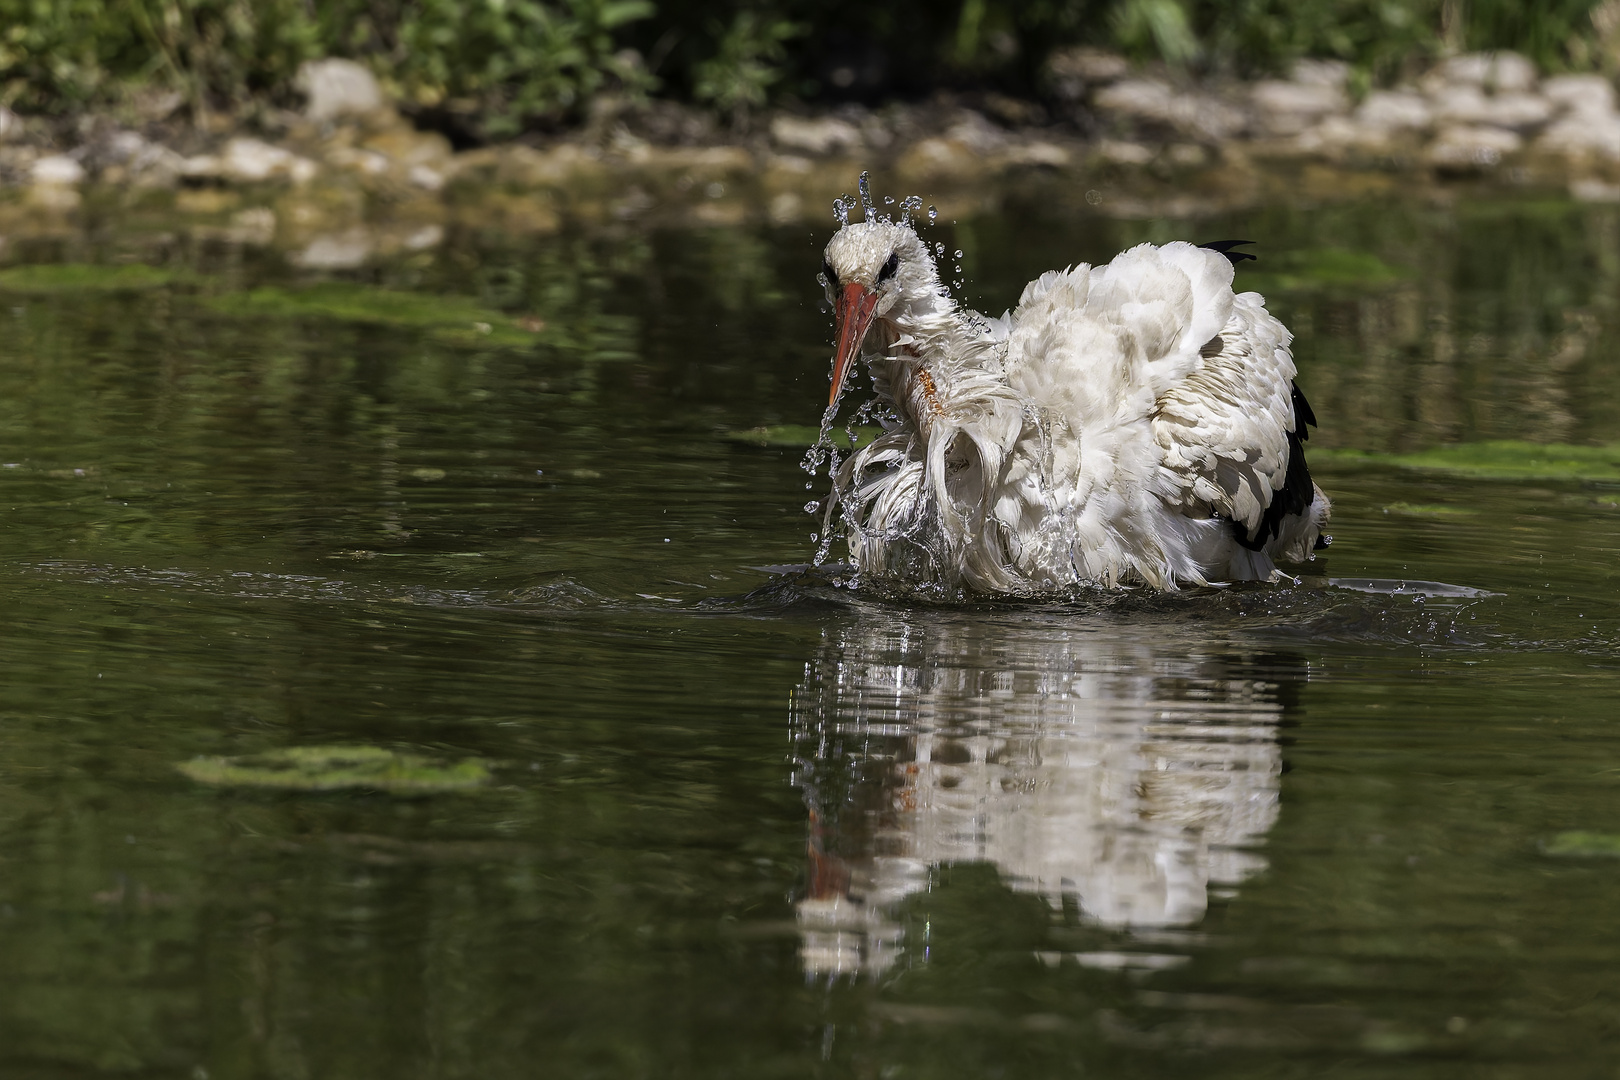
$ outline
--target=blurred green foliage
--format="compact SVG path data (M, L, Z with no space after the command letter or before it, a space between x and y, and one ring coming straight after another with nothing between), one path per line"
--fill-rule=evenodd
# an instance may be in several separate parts
M1367 82L1384 78L1448 52L1512 47L1551 69L1613 69L1620 60L1620 0L944 0L894 0L885 4L827 0L319 0L0 0L0 101L27 110L62 112L147 89L179 92L196 108L235 108L251 101L294 101L293 78L302 61L331 54L365 61L412 108L474 118L463 126L482 136L507 135L523 127L577 118L592 96L608 91L697 101L738 119L776 95L816 100L876 100L952 86L1038 96L1044 64L1053 49L1082 43L1198 70L1250 73L1277 70L1298 57L1319 56L1349 60Z

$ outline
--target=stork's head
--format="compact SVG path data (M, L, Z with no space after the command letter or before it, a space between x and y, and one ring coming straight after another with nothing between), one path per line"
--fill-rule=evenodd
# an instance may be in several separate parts
M837 351L834 363L829 406L837 402L851 363L861 352L866 337L875 320L898 315L916 301L934 295L938 290L937 272L926 247L909 225L873 220L845 225L832 237L825 250L821 279L835 311Z

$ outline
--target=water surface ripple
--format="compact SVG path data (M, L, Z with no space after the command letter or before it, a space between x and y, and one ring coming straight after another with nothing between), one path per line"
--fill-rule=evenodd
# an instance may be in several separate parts
M1394 467L1401 455L1487 440L1620 445L1619 208L1461 200L1455 206L1355 205L1191 222L1052 219L1035 206L933 229L962 259L973 305L1000 311L1034 273L1153 239L1259 236L1262 262L1243 271L1295 331L1302 383L1322 419L1312 465L1335 500L1334 547L1292 586L1079 594L1063 601L930 604L854 588L836 565L814 570L800 449L737 442L734 432L813 422L825 397L828 330L813 277L823 236L766 228L542 237L450 235L442 247L329 280L297 273L250 248L115 232L3 248L12 262L162 263L187 272L145 292L33 290L0 303L0 671L0 1070L20 1076L512 1076L882 1077L1612 1076L1620 973L1620 746L1612 714L1620 677L1619 502L1599 450L1575 456L1594 473L1496 477ZM403 772L385 789L233 786L230 768L273 768L278 750L359 749L428 774L476 759L478 782L444 791ZM379 288L510 316L499 332L390 317ZM347 316L312 301L340 286Z

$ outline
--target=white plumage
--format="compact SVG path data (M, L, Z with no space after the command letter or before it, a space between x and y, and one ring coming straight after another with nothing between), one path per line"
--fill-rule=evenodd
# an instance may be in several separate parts
M1303 562L1321 543L1330 503L1306 472L1301 444L1310 410L1292 384L1291 336L1256 293L1233 294L1233 264L1223 253L1183 242L1138 245L1103 265L1048 272L1027 286L1015 310L996 321L959 307L942 285L930 252L908 223L877 220L869 209L866 221L844 225L827 244L822 277L838 318L829 422L854 360L864 360L886 413L883 434L836 467L826 526L847 532L851 559L865 577L986 593L1040 594L1079 586L1141 583L1169 591L1179 585L1273 578L1276 560Z

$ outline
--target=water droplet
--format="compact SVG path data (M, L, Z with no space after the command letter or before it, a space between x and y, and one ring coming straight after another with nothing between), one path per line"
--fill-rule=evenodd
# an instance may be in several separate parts
M959 249L954 252L953 258L960 259L964 257L964 250Z
M1103 198L1101 192L1094 189L1086 191L1085 196L1087 203L1093 206L1099 205Z
M895 201L892 196L886 196L884 199L884 205L892 205Z
M933 222L937 220L938 216L938 212L935 206L930 205L927 210L927 215L930 221Z
M816 543L818 540L818 535L815 531L810 534L810 539L812 543Z
M945 255L946 248L943 242L936 242L935 247L936 254L942 257Z
M820 503L814 499L805 503L803 508L805 513L813 514L819 509Z

